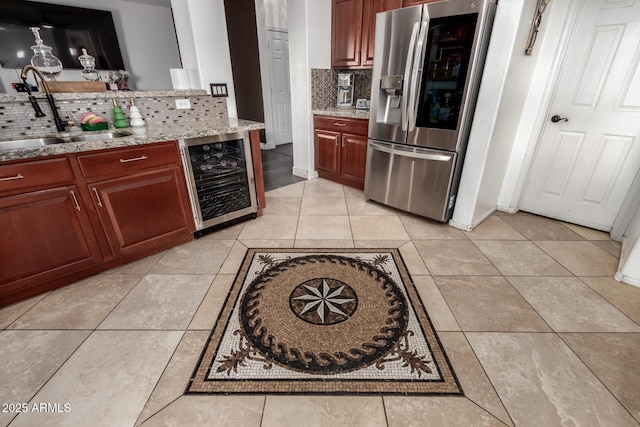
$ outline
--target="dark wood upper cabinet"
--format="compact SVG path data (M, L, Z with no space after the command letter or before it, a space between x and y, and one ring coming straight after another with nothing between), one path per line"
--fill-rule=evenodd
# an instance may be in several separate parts
M363 19L362 42L361 66L371 67L373 64L375 33L376 13L397 9L403 7L403 0L365 0L363 7Z
M370 68L373 63L376 13L401 8L404 0L332 0L332 68Z
M402 7L406 7L418 5L422 4L429 3L437 1L441 1L439 0L403 0L402 3Z
M355 67L360 66L361 56L362 25L363 9L363 0L332 0L332 26L331 57L332 67Z

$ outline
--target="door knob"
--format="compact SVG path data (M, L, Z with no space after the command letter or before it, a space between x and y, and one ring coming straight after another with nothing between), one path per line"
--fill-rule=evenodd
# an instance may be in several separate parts
M561 115L555 115L551 117L551 121L554 123L556 123L562 121L568 121L568 119L560 116Z

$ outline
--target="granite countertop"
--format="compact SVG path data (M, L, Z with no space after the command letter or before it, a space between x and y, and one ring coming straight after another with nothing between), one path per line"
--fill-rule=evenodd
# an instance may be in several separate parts
M178 97L201 96L208 95L206 90L193 89L189 90L169 90L147 91L111 91L97 92L75 93L54 93L52 94L56 100L100 99L141 98L168 97ZM28 95L25 91L24 93L4 94L0 94L0 103L7 102L28 101ZM32 92L37 97L45 97L45 92Z
M317 115L331 116L338 117L354 118L361 119L369 119L370 110L357 110L354 108L332 108L330 109L316 109L312 110L312 114Z
M80 130L49 135L27 136L12 138L6 140L14 140L31 138L56 137L67 139L75 135L116 131L132 132L131 136L107 140L97 140L81 142L69 142L44 146L36 148L21 148L0 150L0 162L65 154L139 145L180 139L201 137L264 129L263 123L240 119L219 119L200 123L152 125L141 128L110 129L96 132L84 132Z

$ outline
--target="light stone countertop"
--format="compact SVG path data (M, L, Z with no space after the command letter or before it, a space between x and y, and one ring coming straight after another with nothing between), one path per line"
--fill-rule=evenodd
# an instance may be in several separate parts
M318 115L349 118L366 119L368 120L370 114L369 110L357 110L354 108L334 108L330 109L316 109L312 110L312 114Z
M106 130L94 132L84 132L80 130L55 134L12 138L7 140L15 140L29 138L56 137L67 139L75 135L115 131L136 132L130 136L107 140L99 140L80 142L69 142L44 146L36 148L21 148L0 150L0 162L42 157L65 154L139 145L175 140L183 138L192 138L227 134L231 133L264 129L263 123L240 119L217 119L201 123L196 123L157 125L152 125L141 128L132 128L118 129L110 128Z
M206 90L193 89L189 90L169 90L147 91L113 91L97 92L75 93L52 93L55 100L69 100L92 99L115 99L167 97L178 97L201 96L209 95ZM0 103L22 101L28 101L28 94L25 92L10 94L0 94ZM33 92L33 95L40 98L45 96L45 92Z

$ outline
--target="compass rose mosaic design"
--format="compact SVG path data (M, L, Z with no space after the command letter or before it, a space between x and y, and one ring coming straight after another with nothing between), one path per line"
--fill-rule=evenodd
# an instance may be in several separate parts
M319 249L250 249L247 254L188 388L186 393L344 393L461 394L461 390L399 253L396 249L323 250Z

